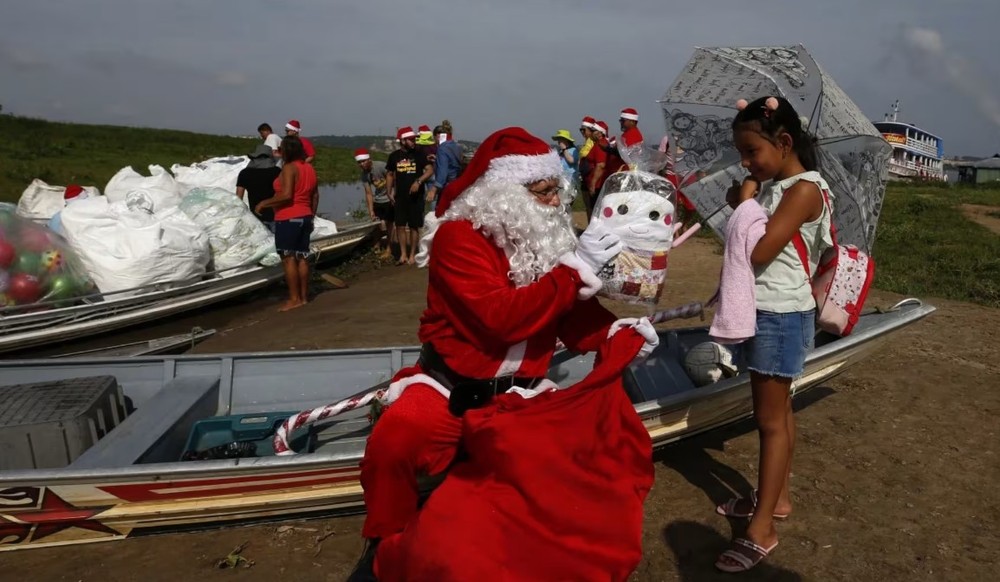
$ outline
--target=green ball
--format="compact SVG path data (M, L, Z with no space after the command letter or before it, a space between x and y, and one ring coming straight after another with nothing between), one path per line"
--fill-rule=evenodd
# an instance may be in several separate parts
M48 283L48 289L44 297L47 300L58 300L71 298L75 296L80 295L82 290L79 282L74 276L65 274L59 274L51 278Z
M23 273L39 277L44 269L41 254L28 252L19 252L9 270L14 273Z
M15 223L17 219L16 214L7 210L0 210L0 226L7 228Z

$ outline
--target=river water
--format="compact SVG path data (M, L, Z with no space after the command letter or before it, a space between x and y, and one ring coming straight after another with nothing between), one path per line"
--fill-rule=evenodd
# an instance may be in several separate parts
M367 209L364 191L359 181L351 183L342 183L324 184L319 186L319 200L317 212L321 217L336 221L343 221L356 211L361 211L363 217L367 220Z

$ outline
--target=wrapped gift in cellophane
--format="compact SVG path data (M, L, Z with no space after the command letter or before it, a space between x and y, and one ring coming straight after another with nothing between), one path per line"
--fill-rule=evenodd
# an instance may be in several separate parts
M595 204L591 221L602 223L605 228L619 237L623 248L622 252L598 274L603 283L600 295L612 299L635 304L655 305L661 297L666 278L669 252L673 241L675 226L675 188L668 180L656 174L638 170L613 173L606 181Z

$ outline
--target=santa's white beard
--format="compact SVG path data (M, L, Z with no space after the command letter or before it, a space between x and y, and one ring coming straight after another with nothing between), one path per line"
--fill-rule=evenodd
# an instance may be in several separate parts
M557 265L562 255L575 249L576 239L569 214L561 207L542 205L525 187L518 185L490 185L480 181L469 188L458 197L440 219L428 216L428 231L420 241L420 251L416 261L421 267L427 264L434 232L440 223L452 220L468 220L506 253L510 266L509 276L517 287L528 285Z

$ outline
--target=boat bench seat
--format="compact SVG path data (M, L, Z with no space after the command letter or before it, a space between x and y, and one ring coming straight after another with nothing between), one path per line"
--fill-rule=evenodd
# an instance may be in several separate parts
M177 378L167 383L138 409L127 417L124 421L75 460L69 467L79 469L118 467L141 463L176 462L180 460L181 451L194 423L217 413L220 381L217 376Z

